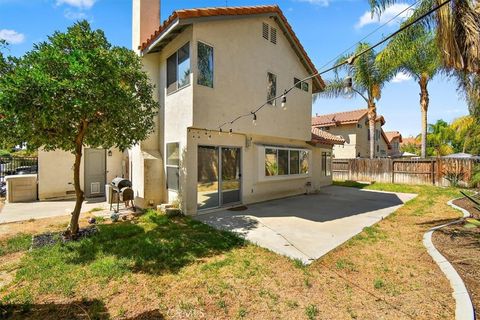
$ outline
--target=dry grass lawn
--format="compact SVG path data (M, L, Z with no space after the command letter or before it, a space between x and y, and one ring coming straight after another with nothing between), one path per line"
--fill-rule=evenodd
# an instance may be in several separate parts
M220 232L187 218L169 219L151 212L141 218L137 224L125 223L100 225L101 232L98 236L73 244L42 249L22 254L21 240L0 240L0 245L5 248L0 265L0 273L15 275L15 280L0 290L0 316L21 319L291 319L453 319L455 306L449 283L423 247L422 234L431 227L461 215L445 204L448 200L459 195L457 190L429 187L376 184L366 188L382 190L418 193L418 197L384 220L363 232L310 266L306 266L243 241L232 234Z

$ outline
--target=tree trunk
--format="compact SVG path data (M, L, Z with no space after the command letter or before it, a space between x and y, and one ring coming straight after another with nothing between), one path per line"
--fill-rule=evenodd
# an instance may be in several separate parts
M85 135L87 128L87 122L83 120L80 126L79 131L75 140L75 152L74 175L74 185L76 197L76 202L75 207L71 215L71 219L69 225L67 229L66 235L71 237L75 237L79 230L79 220L81 209L84 199L84 193L81 187L80 182L80 168L81 164L83 147L83 143Z
M375 139L375 127L377 114L376 113L376 106L374 102L370 101L368 104L368 116L369 122L370 152L370 159L374 159L375 157L375 144L376 146Z
M428 76L422 75L419 82L420 87L421 91L420 96L420 102L422 118L422 129L421 154L421 158L426 158L427 154L426 152L427 144L427 130L428 122L427 117L429 102L429 95L427 87L428 83Z

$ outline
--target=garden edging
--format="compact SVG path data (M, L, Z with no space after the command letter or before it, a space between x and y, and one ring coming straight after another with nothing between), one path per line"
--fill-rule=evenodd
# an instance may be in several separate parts
M433 232L444 227L461 222L461 219L432 228L424 234L423 241L425 247L430 255L440 268L450 282L453 292L452 294L456 302L455 318L458 320L475 320L475 315L474 308L469 294L463 281L453 266L448 261L435 247L432 241L432 236ZM460 210L463 214L463 218L469 217L470 213L466 210L457 206L452 202L458 199L454 199L447 202L448 205L455 209Z

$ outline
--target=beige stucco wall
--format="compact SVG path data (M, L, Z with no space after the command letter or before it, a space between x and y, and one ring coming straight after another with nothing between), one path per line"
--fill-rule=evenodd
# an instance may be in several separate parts
M277 75L277 95L281 95L285 89L290 88L294 82L294 77L301 79L306 78L308 74L287 39L273 19L254 17L255 18L221 20L195 24L193 29L192 58L194 84L197 80L197 42L200 41L214 47L214 88L194 85L193 108L193 126L201 128L215 128L241 114L247 114L267 100L267 72ZM277 106L266 105L258 114L257 126L253 126L251 117L243 119L230 126L225 126L224 131L232 128L234 132L251 133L261 135L290 138L304 141L310 139L310 125L312 98L311 94L312 84L309 80L309 93L296 88L292 90L287 99L287 110L282 110L281 101L277 101ZM262 22L267 23L277 29L277 45L273 44L262 37Z
M159 101L158 127L150 138L130 150L132 180L138 206L147 207L151 201L157 204L180 198L184 210L189 214L197 213L197 149L199 145L231 146L242 147L243 180L242 185L243 203L251 203L303 193L307 192L306 182L311 182L310 192L331 183L331 177L324 177L321 172L321 151L330 151L331 147L315 148L304 142L311 139L310 125L312 102L312 85L309 80L309 93L295 88L288 96L287 109L282 111L279 100L276 107L268 106L258 113L258 125L253 127L251 118L240 121L233 126L234 134L224 133L220 135L216 132L192 129L197 128L216 129L220 123L230 120L239 114L246 113L263 103L267 97L267 71L277 75L277 95L293 85L294 78L305 78L308 74L274 20L260 18L241 18L205 22L188 27L158 53L149 54L143 57L144 67L157 89L155 98ZM261 144L307 148L311 150L310 175L306 177L268 181L259 181L259 167L265 164L258 159ZM170 94L166 92L166 59L188 41L190 45L190 58L191 64L190 85ZM171 142L179 142L181 157L179 193L165 190L165 164L162 159L166 152L165 145ZM197 85L197 46L199 40L214 47L214 89ZM264 21L277 28L277 46L262 38L262 25ZM153 154L161 161L147 165L145 159ZM228 126L223 129L228 131Z
M73 167L75 159L72 153L59 150L47 152L43 150L39 150L38 155L38 186L39 190L38 195L40 200L55 199L62 199L73 198L75 195L73 183ZM125 168L124 153L117 149L111 149L113 156L106 156L106 183L110 182L112 179L125 173ZM80 184L84 189L84 156L80 168Z
M192 129L188 134L188 148L183 150L183 156L181 172L184 176L181 182L182 205L187 214L192 215L197 213L197 190L198 172L197 167L198 145L238 147L242 149L242 184L241 191L243 204L247 204L317 191L323 186L331 184L331 176L327 177L321 172L322 151L331 152L330 146L314 147L302 141L292 139L276 138L264 136L235 134L231 135L225 133L220 135L212 134L210 139L201 130ZM311 150L309 172L307 176L264 177L264 154L262 149L266 146L276 146L298 148ZM312 186L306 186L309 181Z
M341 136L345 141L345 145L335 145L333 148L333 154L335 158L342 159L346 159L355 158L357 154L357 135L361 133L361 129L357 128L357 124L347 124L349 125L334 126L330 127L327 131L332 134L337 136Z

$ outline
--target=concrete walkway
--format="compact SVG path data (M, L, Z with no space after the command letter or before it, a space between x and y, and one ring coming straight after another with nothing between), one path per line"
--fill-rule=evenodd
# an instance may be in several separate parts
M394 193L380 192L335 186L330 186L323 189L319 194L300 196L251 205L244 211L232 211L226 210L200 215L194 218L216 228L235 232L258 245L283 255L309 263L319 258L362 231L364 227L371 226L396 210L406 202L414 198L415 194Z
M70 215L75 205L75 201L47 201L23 203L6 203L2 210L0 208L0 224L23 221L27 221L31 219L38 219ZM104 201L103 197L98 199L87 199L82 206L82 213L87 212L93 209L100 208L105 210L109 209L109 205Z

